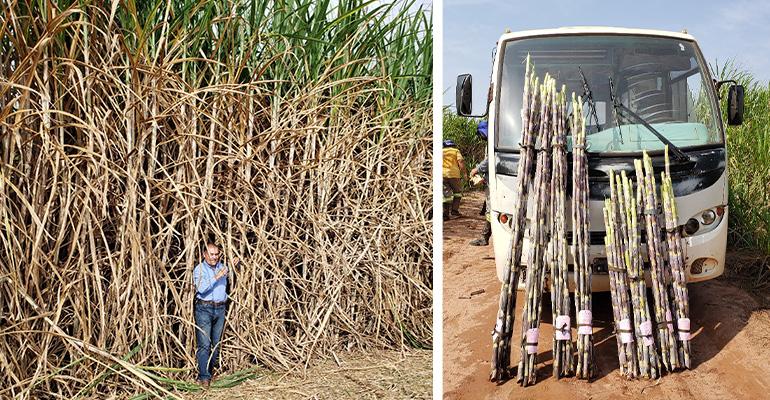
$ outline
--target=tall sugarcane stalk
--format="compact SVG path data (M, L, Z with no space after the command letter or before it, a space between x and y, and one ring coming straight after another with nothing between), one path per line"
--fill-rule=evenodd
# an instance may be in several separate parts
M588 207L588 184L587 157L585 149L586 139L585 124L581 97L576 98L573 92L572 97L572 111L571 130L573 139L572 154L573 163L572 186L572 249L575 283L575 305L577 320L577 356L576 377L583 379L590 379L595 373L596 367L594 363L593 349L591 269L588 263L589 230Z
M553 374L556 379L573 373L574 366L572 352L573 348L571 337L570 310L570 299L568 281L566 226L565 210L566 206L566 126L567 122L566 107L566 87L562 85L562 90L557 95L552 107L553 111L552 164L551 191L552 195L551 210L552 219L551 240L553 252L550 260L551 282L552 317L554 331L553 346Z
M540 88L528 55L526 65L523 100L521 113L523 130L520 143L520 159L518 165L516 188L516 196L514 196L511 218L512 233L506 262L507 268L504 273L504 279L502 285L498 312L495 326L492 336L493 346L492 369L489 380L498 381L507 378L510 363L511 339L514 322L514 315L525 224L528 189L532 179L532 163L534 159L534 145L535 135L539 129L539 112Z
M618 196L619 201L618 205L620 214L625 217L625 234L627 246L625 250L625 265L630 286L633 308L635 332L637 339L637 354L641 376L654 379L659 376L660 368L660 361L657 354L647 298L647 291L640 249L640 237L637 219L638 215L635 201L637 197L633 195L633 185L627 176L625 171L621 171L621 175L616 177L616 187L620 192Z
M621 217L617 206L619 202L615 181L614 171L610 171L610 199L605 199L604 215L606 234L605 243L610 281L613 315L615 319L615 328L618 345L618 353L621 375L631 378L637 378L639 371L638 361L636 355L636 348L634 344L634 333L631 322L632 313L631 308L627 275L624 258L626 243L622 234Z
M548 242L550 226L550 167L552 140L552 110L550 106L555 97L555 82L550 76L546 74L541 91L541 117L538 141L539 147L533 189L535 190L533 220L529 225L530 244L527 262L525 292L526 300L523 308L522 317L521 358L518 367L517 381L524 385L534 384L536 380L535 370L539 332L541 302L546 266L546 258L550 256L546 250L549 246Z
M672 312L667 289L662 250L660 230L657 217L657 186L651 159L647 153L643 151L643 161L635 160L637 183L641 188L641 195L643 206L643 212L646 224L648 257L650 262L650 271L655 312L658 323L658 334L659 346L663 365L670 371L679 366L677 344L672 327L670 323Z
M678 225L678 215L671 177L668 150L668 146L665 146L665 172L661 172L661 194L664 212L669 265L672 276L671 284L669 287L673 298L676 311L678 334L678 338L681 343L678 347L679 360L687 369L691 369L691 356L688 290L686 284L686 280L681 239L681 229Z

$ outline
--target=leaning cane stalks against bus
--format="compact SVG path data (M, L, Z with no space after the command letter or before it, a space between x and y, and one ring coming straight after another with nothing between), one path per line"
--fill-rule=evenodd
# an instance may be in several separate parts
M672 371L679 366L677 344L673 327L669 322L672 318L672 310L667 289L664 260L662 251L661 232L657 216L657 186L651 159L646 152L643 152L643 161L635 161L635 169L637 176L637 183L642 186L641 194L643 205L642 213L645 219L648 256L650 264L650 272L652 283L652 289L656 319L659 323L657 328L662 363L668 371Z
M525 302L522 313L521 356L518 368L517 381L525 386L536 383L536 360L539 336L540 314L542 306L542 294L546 269L546 260L548 256L550 219L550 174L552 123L553 118L551 104L555 97L555 82L550 76L546 74L541 90L540 119L537 162L533 186L534 192L534 220L529 222L529 232L530 244L527 262L525 288Z
M638 223L637 200L632 182L627 176L625 171L621 171L620 176L616 176L616 189L622 189L622 195L618 196L624 200L620 203L622 213L626 220L627 238L628 247L626 249L626 266L634 309L634 321L637 349L641 377L655 379L660 376L660 361L655 344L652 324L647 297L647 287L643 267L643 262L640 247L640 229Z
M665 148L665 172L661 172L661 191L665 220L666 239L668 251L668 260L672 278L669 288L673 298L676 312L678 335L677 339L681 342L678 348L680 363L686 368L691 369L691 354L690 331L689 306L688 294L681 241L682 241L681 228L677 223L678 217L669 164L668 146Z
M583 379L590 379L595 373L592 321L592 296L591 283L592 271L588 261L589 238L588 177L587 164L585 120L583 114L583 101L581 97L576 98L572 92L572 110L571 129L573 141L572 152L573 167L572 180L572 254L574 262L575 296L575 307L577 319L577 356L576 377Z
M638 378L639 371L634 334L632 327L632 307L629 296L628 279L624 259L626 244L621 232L620 217L617 206L618 202L614 171L610 171L610 180L611 198L605 200L605 206L604 210L606 235L605 243L607 252L608 272L610 276L611 294L613 305L613 312L615 319L615 330L619 348L618 353L621 374L629 378Z
M566 87L562 86L561 91L557 94L552 106L553 112L552 124L554 133L552 137L552 166L551 189L552 196L551 209L552 220L551 229L552 256L549 260L550 265L552 317L554 332L552 347L553 351L553 376L559 378L573 373L574 368L570 318L570 297L568 283L566 224L566 133L568 120L566 102Z
M526 62L526 70L524 83L523 106L521 112L523 127L520 144L520 159L517 172L518 179L516 185L518 196L514 197L510 225L513 233L511 237L508 253L507 266L502 286L497 317L493 334L493 346L492 369L489 380L498 381L507 378L510 364L511 341L515 315L516 296L519 279L521 256L526 216L527 198L528 189L532 179L532 163L534 159L534 146L535 134L538 130L539 118L538 110L540 87L528 55Z

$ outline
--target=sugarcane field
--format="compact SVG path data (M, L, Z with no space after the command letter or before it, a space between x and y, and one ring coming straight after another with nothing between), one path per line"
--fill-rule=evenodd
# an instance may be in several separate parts
M551 398L606 399L616 398L717 399L766 398L770 381L762 372L770 354L770 238L765 230L770 212L768 180L748 193L745 183L769 177L768 147L768 90L728 62L713 80L694 37L687 32L601 26L576 26L503 32L496 43L486 101L474 106L472 74L457 74L453 107L444 109L444 176L451 184L451 201L445 200L443 235L443 392L446 399ZM751 134L758 135L750 154L730 153ZM759 227L747 224L746 214L758 216ZM743 198L756 199L755 209L747 209ZM461 173L452 172L456 162Z
M430 398L432 387L433 262L432 193L433 18L430 2L304 1L57 1L3 0L0 12L0 328L0 398L36 399L93 398L289 399L324 398L377 399Z

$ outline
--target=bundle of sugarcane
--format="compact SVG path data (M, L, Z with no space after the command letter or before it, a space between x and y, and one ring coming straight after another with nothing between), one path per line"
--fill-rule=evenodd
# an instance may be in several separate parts
M578 334L577 343L577 360L576 377L589 380L594 374L595 366L593 359L592 312L591 268L588 263L589 236L588 201L588 183L587 158L585 150L586 136L582 104L582 100L579 96L576 102L574 92L572 98L572 114L571 129L573 141L572 208L572 251L575 281L575 304L577 319Z
M550 260L552 313L554 333L553 344L553 375L557 378L571 374L573 370L573 363L570 318L570 300L568 282L566 227L565 213L566 199L566 87L562 86L561 92L556 95L556 100L552 105L552 124L553 128L552 145L552 168L551 191L552 196L551 209L552 222L551 229L552 234L551 239L553 252Z
M641 188L640 192L646 226L648 256L650 263L650 271L652 283L652 288L656 319L658 323L658 334L659 344L663 365L670 371L679 366L677 346L671 319L671 306L668 294L665 276L663 258L661 247L661 232L657 218L657 193L656 181L650 157L647 153L643 151L643 163L635 159L635 167L637 179L637 183Z
M550 223L550 189L551 133L552 110L550 106L555 97L555 82L550 76L546 74L541 91L541 119L538 142L539 146L534 182L533 219L529 225L530 244L527 262L525 292L526 300L523 308L522 325L521 358L518 367L517 381L524 385L534 384L536 379L535 370L539 329L542 293L545 273L545 260L547 252Z
M690 345L690 327L688 293L685 274L681 241L681 232L676 221L678 217L670 172L668 152L668 145L665 149L665 173L661 172L661 190L664 212L669 265L672 276L670 288L674 299L677 319L678 338L681 344L678 348L680 361L687 369L691 368Z
M627 278L627 271L624 267L623 257L625 245L620 230L619 217L616 204L618 203L617 194L614 188L614 173L611 172L610 182L611 188L611 199L605 199L605 205L603 209L606 233L605 242L613 312L617 342L619 362L621 375L630 378L636 378L638 374L638 364L634 342L634 332L631 325L631 308Z
M615 176L616 180L615 188L618 192L618 210L621 216L625 218L625 223L621 223L621 231L626 244L624 257L625 265L630 286L633 311L639 369L640 375L645 377L654 379L659 376L660 366L660 361L656 351L646 292L646 286L640 249L640 238L637 220L637 210L632 183L628 178L625 171L621 171L621 176Z
M492 369L489 380L496 381L506 379L510 362L510 344L514 322L514 315L521 257L526 214L528 188L532 180L532 163L534 159L534 141L539 125L539 106L540 94L538 81L528 55L526 62L526 67L522 108L521 112L522 120L522 132L520 144L520 156L517 173L516 190L517 196L514 196L511 214L511 223L512 231L511 242L508 248L507 265L502 286L498 312L495 326L492 337L493 346Z

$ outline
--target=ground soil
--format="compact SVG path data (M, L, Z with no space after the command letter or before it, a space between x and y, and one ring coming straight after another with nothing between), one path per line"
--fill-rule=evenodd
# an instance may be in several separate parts
M598 294L594 299L595 348L599 372L595 379L589 382L570 377L557 380L552 375L551 341L540 340L537 384L524 388L512 380L497 384L488 381L491 355L491 334L498 307L500 284L496 276L492 247L472 247L467 243L479 235L483 225L483 218L477 214L484 197L479 193L464 197L461 209L463 216L444 222L443 289L443 387L445 399L495 399L499 398L536 399L566 398L575 399L610 399L621 395L625 398L654 399L725 399L770 398L770 377L767 368L770 357L770 312L765 301L749 291L729 274L714 280L689 285L692 328L693 369L666 374L659 380L626 380L619 375L616 340L611 328L612 315L609 294ZM540 337L550 337L552 333L550 306L545 302ZM518 292L515 332L521 332L518 320L523 302L522 292ZM512 363L519 363L518 345L513 345Z
M224 400L237 399L269 399L273 400L320 399L430 399L432 391L432 351L411 349L403 351L379 351L364 353L341 354L334 359L321 361L304 371L297 371L286 373L266 371L257 372L255 377L231 388L217 388L216 383L206 390L193 393L181 394L184 398Z

